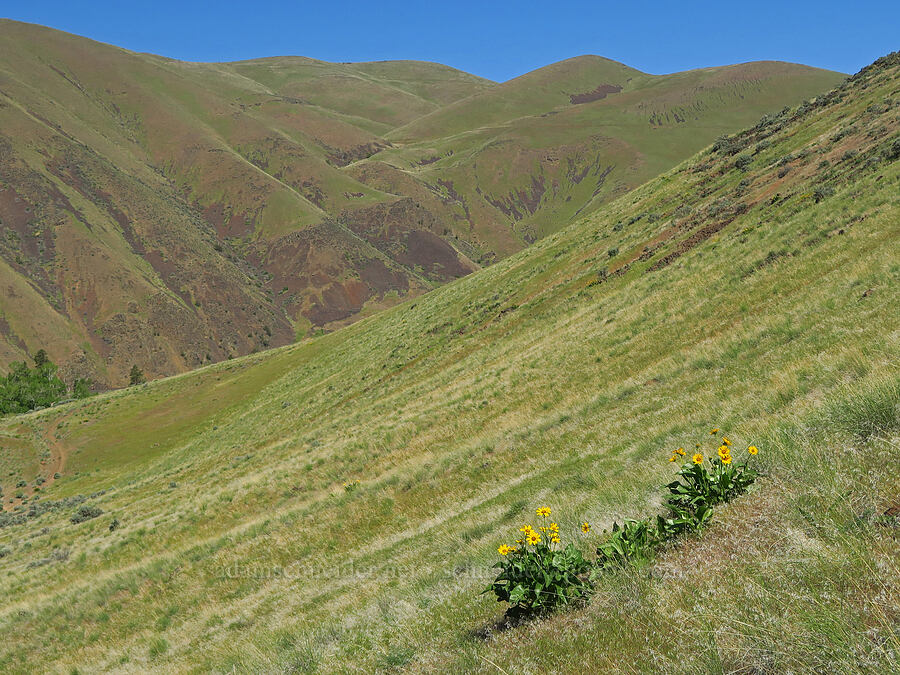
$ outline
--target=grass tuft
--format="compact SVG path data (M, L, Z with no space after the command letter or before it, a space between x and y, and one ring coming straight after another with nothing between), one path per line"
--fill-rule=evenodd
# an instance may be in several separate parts
M842 430L864 440L874 436L882 436L900 430L900 378L887 378L862 390L852 390L832 402L827 408L823 422Z

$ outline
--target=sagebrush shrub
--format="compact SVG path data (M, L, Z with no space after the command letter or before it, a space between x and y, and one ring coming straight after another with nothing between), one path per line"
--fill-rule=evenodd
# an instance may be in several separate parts
M103 514L102 509L96 506L86 504L81 506L69 520L74 524L78 524L85 521L98 517Z

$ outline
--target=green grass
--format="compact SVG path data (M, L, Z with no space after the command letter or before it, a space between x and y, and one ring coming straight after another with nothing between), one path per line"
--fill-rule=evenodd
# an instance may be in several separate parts
M746 173L733 168L735 157L706 151L598 211L495 265L330 334L302 343L1 423L0 431L28 428L35 455L46 444L66 456L65 470L38 503L84 494L105 513L75 526L64 508L0 530L3 557L0 671L47 669L256 672L412 670L427 671L748 672L897 670L900 615L896 506L900 486L899 371L898 164L883 153L899 132L896 112L883 101L897 94L897 58L850 82L828 105L785 113ZM722 508L704 536L665 551L651 568L605 580L588 607L508 631L495 629L504 609L479 592L491 578L497 548L538 505L551 505L567 538L587 519L596 531L580 541L587 551L613 521L653 512L671 472L670 449L704 439L712 425L725 429L737 448L757 444L764 475L747 495ZM824 183L835 192L816 204L812 190ZM756 129L735 139L753 148L762 132ZM854 127L836 142L836 129Z

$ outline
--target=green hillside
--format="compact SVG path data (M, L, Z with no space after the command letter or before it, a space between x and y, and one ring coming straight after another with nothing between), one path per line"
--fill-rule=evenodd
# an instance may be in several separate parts
M840 74L796 65L765 62L652 77L600 57L578 57L499 84L438 64L407 61L339 64L300 57L280 57L221 64L188 63L130 51L34 25L0 19L0 284L12 290L0 307L0 369L45 347L67 381L88 376L101 388L125 385L132 364L155 378L283 344L350 323L514 253L677 164L720 135L828 89L842 79Z
M900 666L900 550L897 545L900 438L900 216L900 55L895 52L814 101L769 116L506 260L335 332L308 341L0 423L0 481L3 489L0 671L367 672L396 669L430 672L893 672ZM588 606L505 631L498 623L504 608L480 592L491 578L497 548L542 505L551 506L567 539L579 538L586 551L603 539L604 526L657 509L660 486L671 480L671 450L705 439L713 426L725 430L737 448L756 444L764 474L747 495L719 510L702 539L687 539L646 568L602 579ZM583 519L595 526L588 536L578 532Z

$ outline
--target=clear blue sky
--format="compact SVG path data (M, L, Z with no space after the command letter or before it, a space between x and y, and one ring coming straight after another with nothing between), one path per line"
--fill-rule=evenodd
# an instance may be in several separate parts
M900 49L900 2L835 2L827 0L671 1L568 2L424 0L355 2L319 0L221 2L98 0L89 2L48 0L1 0L0 16L45 25L131 49L192 61L221 61L290 54L335 61L414 59L441 62L500 82L557 60L587 53L600 54L653 74L761 59L787 60L851 73L889 51Z

